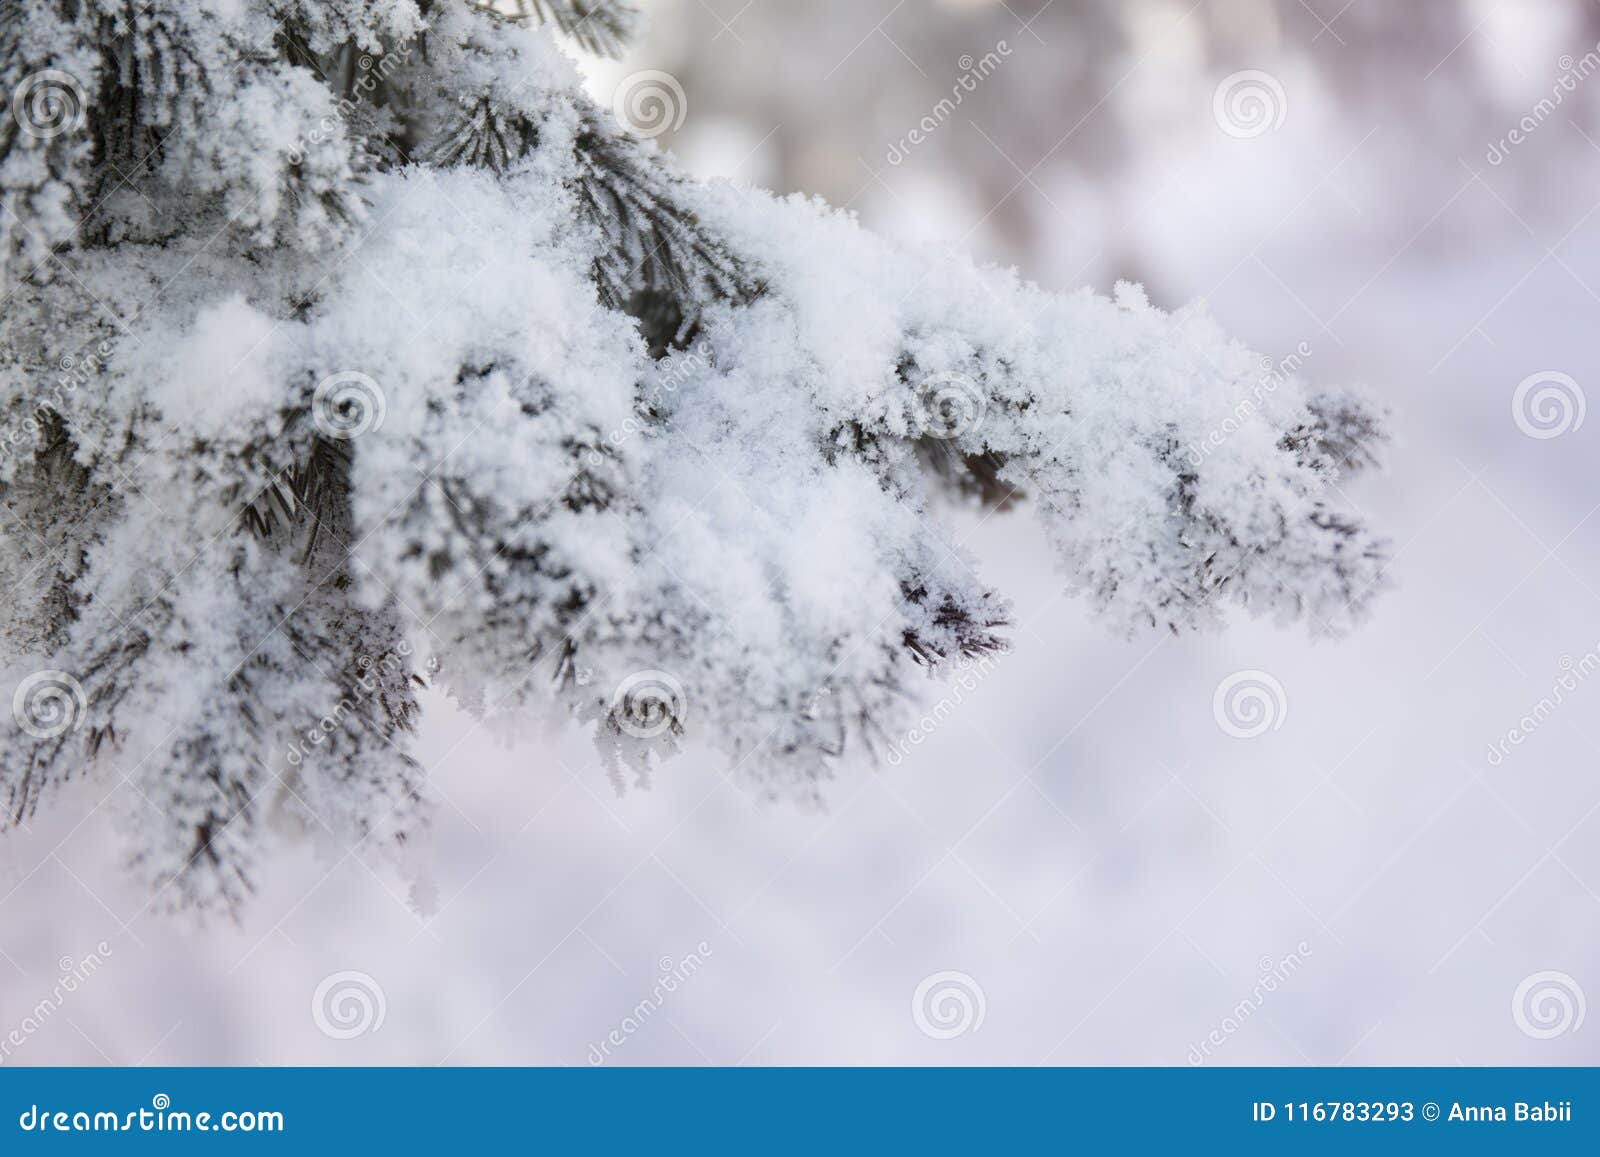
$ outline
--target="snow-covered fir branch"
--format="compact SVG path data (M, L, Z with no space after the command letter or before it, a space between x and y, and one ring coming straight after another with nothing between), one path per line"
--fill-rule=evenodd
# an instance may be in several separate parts
M631 7L599 0L482 5L465 0L33 0L0 7L0 294L0 578L9 594L0 647L13 707L0 748L0 825L25 822L55 783L81 774L129 784L132 860L166 904L238 906L263 870L270 817L287 814L348 844L397 847L426 823L425 775L409 751L422 687L435 681L475 712L585 719L622 785L692 739L712 744L768 791L811 794L836 760L906 727L930 669L1004 649L1007 606L945 524L951 503L1031 507L1044 522L1068 586L1120 631L1211 627L1232 607L1337 632L1380 586L1382 544L1334 501L1329 481L1372 460L1382 422L1358 397L1284 378L1263 394L1259 357L1221 333L1200 307L1164 313L1133 286L1060 296L949 254L900 252L821 203L684 178L664 155L587 98L559 39L614 52L635 26Z

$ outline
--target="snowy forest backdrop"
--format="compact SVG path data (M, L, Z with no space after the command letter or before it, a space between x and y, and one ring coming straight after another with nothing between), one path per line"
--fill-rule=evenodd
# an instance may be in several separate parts
M823 194L889 235L962 245L1058 290L1137 278L1164 307L1204 296L1229 331L1322 382L1362 382L1394 405L1401 444L1353 496L1396 541L1395 584L1365 628L1337 645L1245 621L1224 636L1115 640L1065 597L1027 518L974 520L963 533L1016 604L1015 651L932 695L950 707L887 768L847 768L822 817L754 802L691 752L647 792L614 799L587 743L504 745L435 700L419 756L445 800L432 842L436 916L418 918L388 868L334 852L276 873L239 927L194 932L151 913L84 798L0 844L0 1034L27 1018L66 961L106 960L6 1062L570 1062L818 1062L1185 1062L1202 1042L1205 1062L1577 1062L1600 1055L1577 1010L1600 989L1600 736L1583 679L1600 650L1591 431L1571 408L1557 436L1512 406L1520 382L1556 374L1592 389L1600 365L1590 337L1600 281L1600 90L1584 69L1600 38L1593 4L1084 3L691 2L652 4L642 45L591 83L606 104L624 77L649 68L671 73L686 94L682 128L663 137L693 171ZM1264 733L1245 739L1219 725L1214 696L1238 672L1270 674ZM1269 126L1241 130L1215 104L1220 83L1248 69L1268 74ZM948 118L932 112L991 52L996 60ZM1522 726L1565 674L1571 703ZM1515 727L1527 733L1496 760L1491 748Z

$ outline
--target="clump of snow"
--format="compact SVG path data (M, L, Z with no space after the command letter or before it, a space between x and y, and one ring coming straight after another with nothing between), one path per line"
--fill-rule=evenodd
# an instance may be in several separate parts
M0 804L21 820L47 784L114 750L152 812L132 815L140 871L184 900L238 902L272 812L344 839L396 846L423 823L424 777L408 751L419 686L434 679L484 716L586 718L620 782L701 738L769 789L811 791L837 758L872 752L915 717L924 672L1005 647L1006 604L944 523L946 502L1025 497L1047 529L1066 583L1119 630L1180 630L1220 623L1228 605L1337 631L1378 585L1381 545L1330 498L1335 472L1367 461L1380 426L1354 395L1312 391L1291 373L1263 383L1261 358L1221 333L1202 308L1158 310L1137 286L1058 295L945 251L897 250L820 202L686 180L590 106L548 34L457 5L430 8L425 52L415 5L238 2L220 19L188 4L125 15L124 25L55 20L0 49L8 70L76 55L117 73L142 113L118 148L169 137L153 170L126 174L72 249L50 259L68 276L20 280L0 326L0 417L19 428L0 474L7 509L32 535L0 538L0 575L19 596L0 636L0 661L31 660L81 681L84 717L63 737L11 732L0 749ZM5 207L54 238L59 208L102 187L80 145L0 156ZM324 68L264 51L286 29Z
M169 350L146 346L141 369L152 383L151 398L166 420L208 441L253 434L258 422L284 404L284 384L273 364L274 320L248 304L240 294L201 307L191 328Z

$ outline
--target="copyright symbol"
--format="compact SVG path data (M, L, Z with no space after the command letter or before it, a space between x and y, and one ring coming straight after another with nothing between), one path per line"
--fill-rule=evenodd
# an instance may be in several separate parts
M1431 1102L1427 1102L1422 1109L1422 1115L1425 1120L1430 1121L1435 1121L1439 1118L1441 1110L1438 1104Z

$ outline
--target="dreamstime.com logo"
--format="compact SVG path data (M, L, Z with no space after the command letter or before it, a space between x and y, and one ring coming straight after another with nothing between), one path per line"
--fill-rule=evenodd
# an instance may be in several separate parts
M95 946L95 951L88 953L80 961L64 956L58 963L59 975L51 991L38 1001L0 1041L0 1065L4 1062L33 1035L42 1029L67 1002L68 997L77 992L100 968L113 951L109 943L102 941Z
M383 391L374 378L360 371L348 370L332 374L322 379L315 388L312 400L312 416L314 424L323 435L334 440L350 440L380 428L386 413L386 399Z
M640 138L651 139L681 128L687 116L688 102L684 88L675 76L662 70L642 70L628 75L620 81L613 94L612 107L617 123L626 131Z
M171 1097L164 1093L156 1093L149 1106L124 1113L104 1110L54 1110L34 1104L19 1115L18 1126L24 1132L162 1132L239 1132L244 1133L263 1132L282 1133L286 1129L282 1111L227 1110L220 1113L171 1110Z
M330 713L324 716L292 743L287 752L289 766L298 767L335 733L345 726L347 720L360 703L368 701L384 686L383 679L401 677L408 668L406 661L412 654L410 643L402 638L393 650L377 657L361 655L354 664L359 673Z
M327 975L317 986L311 1000L311 1017L321 1033L333 1039L347 1040L379 1032L385 1018L387 1006L385 993L376 979L362 971L346 970Z
M1279 990L1303 965L1306 959L1312 955L1312 949L1308 942L1301 940L1293 951L1276 960L1270 956L1263 956L1258 963L1258 978L1250 993L1235 1004L1228 1014L1199 1043L1191 1045L1187 1059L1192 1066L1200 1066L1233 1035L1242 1029L1253 1014L1261 1009L1271 994Z
M1520 746L1568 701L1568 696L1578 690L1579 686L1600 670L1600 642L1576 661L1569 655L1562 656L1558 664L1562 672L1556 679L1549 694L1537 701L1502 738L1488 745L1486 758L1489 766L1498 767L1510 756L1512 748Z
M1570 54L1562 55L1557 62L1560 73L1551 88L1551 95L1540 100L1504 136L1488 145L1485 158L1491 166L1498 166L1504 162L1512 150L1530 137L1564 102L1566 97L1577 92L1581 82L1600 70L1600 44L1577 60Z
M1511 999L1512 1018L1518 1029L1531 1038L1545 1040L1576 1032L1581 1028L1586 1014L1586 999L1582 988L1575 978L1564 972L1549 970L1532 973L1518 985Z
M658 962L658 976L650 994L640 1000L606 1036L598 1045L592 1044L588 1051L588 1060L591 1066L602 1066L610 1057L612 1050L621 1046L633 1035L642 1029L654 1014L660 1011L669 995L678 991L679 987L704 966L706 959L713 954L712 946L706 940L696 944L695 950L676 960L664 955Z
M1213 696L1213 715L1218 726L1229 736L1240 739L1251 739L1281 728L1286 720L1288 709L1287 695L1281 683L1267 671L1248 669L1233 673L1220 682Z
M651 740L669 731L681 735L688 711L688 704L682 684L670 672L651 669L631 673L615 688L609 716L619 730L637 739Z
M952 1039L981 1029L986 1013L986 999L983 989L976 979L964 971L947 970L930 974L918 984L911 998L911 1015L916 1027L931 1039L945 1040Z
M987 654L976 658L964 657L957 666L958 674L951 684L948 693L921 717L886 753L886 762L891 766L899 766L915 747L919 746L944 724L998 665L996 658Z
M1312 353L1310 345L1303 341L1298 344L1294 353L1277 362L1264 354L1259 361L1260 373L1250 395L1238 402L1230 415L1198 442L1190 442L1185 453L1190 466L1200 467L1211 452L1221 446L1229 437L1253 418L1267 398L1274 393L1297 372Z
M1578 382L1568 374L1550 370L1530 375L1521 381L1514 390L1511 403L1513 420L1520 432L1533 439L1548 440L1581 429L1586 415L1586 396Z
M102 340L94 346L85 348L77 354L68 353L60 356L54 381L49 389L34 399L30 408L24 412L20 420L14 421L0 432L0 463L5 463L20 447L29 454L41 434L56 416L67 412L70 398L90 382L105 372L113 350L110 340Z
M941 98L926 115L901 138L889 146L885 158L890 165L898 166L904 162L915 147L925 142L951 117L967 96L975 93L980 83L996 71L1004 59L1013 53L1007 41L1001 38L992 51L977 59L970 54L963 54L957 61L961 74L953 85L949 96Z
M67 672L51 669L33 673L22 680L15 690L12 702L13 718L22 731L36 739L46 740L58 737L81 726L87 712L87 698L81 683Z
M1213 116L1218 126L1226 134L1237 139L1248 139L1258 137L1281 127L1287 115L1287 96L1281 83L1268 72L1251 69L1232 73L1218 84L1213 97Z
M729 318L720 316L703 326L692 347L673 350L653 366L650 389L635 405L635 412L604 438L603 445L615 453L626 441L651 425L649 415L663 407L681 387L705 374L713 363L717 340L730 330ZM589 465L599 467L605 459L600 446L588 450Z
M75 77L61 70L48 69L35 72L23 78L13 91L10 105L12 114L21 133L36 140L46 141L64 135L77 132L85 123L87 105L82 87Z
M335 141L340 125L348 121L363 103L397 72L409 62L413 51L412 44L408 41L376 58L365 52L357 58L354 74L348 83L347 90L339 99L332 114L323 116L314 127L289 149L286 157L292 165L303 165L310 149Z
M917 385L912 418L918 434L944 441L954 440L975 433L983 421L987 406L987 396L973 379L961 373L950 371L931 375Z

